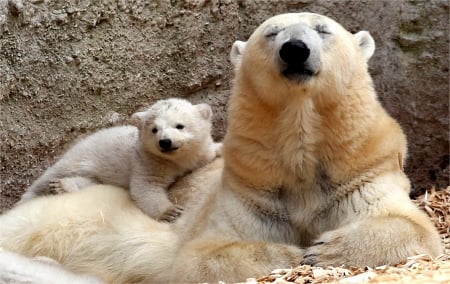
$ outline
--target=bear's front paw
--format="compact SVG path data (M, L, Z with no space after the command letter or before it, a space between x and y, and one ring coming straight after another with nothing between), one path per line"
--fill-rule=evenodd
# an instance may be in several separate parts
M184 209L182 206L178 205L173 205L172 207L168 209L163 213L159 219L159 221L171 223L175 221L181 214Z
M342 236L334 232L325 234L313 244L313 245L306 249L301 264L315 266L334 266L349 265L353 263L352 255L355 255L355 250L358 244L354 243L355 247L349 246L349 240Z

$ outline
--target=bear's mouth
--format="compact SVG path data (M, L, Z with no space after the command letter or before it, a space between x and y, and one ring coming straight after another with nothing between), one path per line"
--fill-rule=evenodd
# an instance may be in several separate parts
M303 82L309 80L309 79L317 74L317 72L307 66L308 65L294 66L288 65L282 72L283 76L290 80L298 82Z

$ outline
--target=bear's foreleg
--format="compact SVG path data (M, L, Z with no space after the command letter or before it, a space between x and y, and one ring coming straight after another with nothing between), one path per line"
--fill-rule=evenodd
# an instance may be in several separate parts
M313 245L306 250L302 264L306 264L320 266L331 266L352 265L363 267L368 266L373 267L388 264L396 264L407 259L407 257L420 254L427 254L434 257L442 253L442 248L439 237L429 225L429 221L426 216L416 209L419 212L411 212L409 217L396 215L379 217L369 217L344 226L337 229L323 233L316 241Z

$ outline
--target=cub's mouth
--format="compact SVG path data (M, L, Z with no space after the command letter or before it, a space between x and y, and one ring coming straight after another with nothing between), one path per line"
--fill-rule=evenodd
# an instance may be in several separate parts
M160 150L163 153L172 153L178 150L179 148L179 146L175 146L171 139L162 139L158 142Z
M172 153L178 150L180 148L178 147L174 147L167 149L162 149L161 147L160 151L163 153Z

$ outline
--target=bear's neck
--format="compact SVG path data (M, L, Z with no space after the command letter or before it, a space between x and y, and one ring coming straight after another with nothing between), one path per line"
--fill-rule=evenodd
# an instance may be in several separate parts
M297 187L300 180L307 187L312 186L319 167L326 167L321 163L328 163L328 156L338 160L340 155L352 155L352 151L358 148L362 137L366 136L376 118L372 114L377 112L370 109L380 108L371 84L343 92L333 92L329 90L318 90L314 88L289 87L272 94L260 94L261 90L251 85L237 82L229 103L227 132L224 142L225 173L244 181L252 187L270 189L288 187ZM269 101L264 99L269 96L279 96L285 100Z

